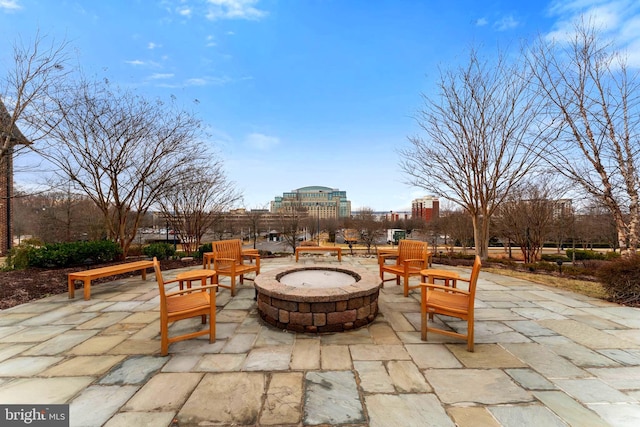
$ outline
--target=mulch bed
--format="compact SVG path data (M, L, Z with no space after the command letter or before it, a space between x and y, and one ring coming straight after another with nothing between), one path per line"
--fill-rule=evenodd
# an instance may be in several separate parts
M105 263L105 264L58 269L29 268L24 270L19 270L0 272L0 310L9 308L48 296L60 294L68 292L67 277L68 273L120 263ZM162 260L160 269L167 270L191 266L202 265L200 260L187 261L177 260ZM111 276L92 281L92 285L140 275L140 271ZM154 275L148 270L148 278Z

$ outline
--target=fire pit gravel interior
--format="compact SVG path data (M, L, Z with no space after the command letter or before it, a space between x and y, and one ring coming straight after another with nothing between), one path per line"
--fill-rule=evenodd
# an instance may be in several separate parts
M262 273L256 277L254 284L257 292L258 310L262 319L276 328L308 333L337 332L358 328L373 321L378 312L378 296L382 282L378 276L366 270L356 268L330 267L322 265L299 267L289 267Z

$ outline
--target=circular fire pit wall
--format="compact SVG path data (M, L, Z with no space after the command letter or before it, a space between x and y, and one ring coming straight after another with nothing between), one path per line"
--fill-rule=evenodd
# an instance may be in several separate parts
M254 283L257 291L258 310L262 319L276 328L308 333L337 332L358 328L373 321L378 312L378 296L382 282L378 276L364 269L320 266L306 266L298 268L285 268L264 273L257 276Z

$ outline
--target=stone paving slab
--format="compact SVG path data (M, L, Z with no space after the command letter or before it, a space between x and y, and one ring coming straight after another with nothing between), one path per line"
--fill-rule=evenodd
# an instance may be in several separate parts
M640 310L504 276L481 272L476 303L476 352L469 353L463 340L431 333L425 343L420 337L419 291L403 297L402 288L388 283L379 295L379 315L369 326L343 333L308 335L282 331L262 323L257 313L251 282L241 286L235 298L225 288L217 294L217 340L213 344L204 337L173 343L166 358L160 356L158 293L154 281L131 278L101 285L89 301L57 295L0 312L0 403L69 403L72 426L107 426L168 425L175 417L181 427L202 425L275 426L461 426L640 426ZM377 259L344 257L341 266L357 265L378 274ZM467 323L444 316L435 316L433 322L441 327L465 332ZM197 319L178 322L170 327L172 333L194 331L203 327ZM262 260L263 271L293 264L293 257ZM467 275L470 269L446 267ZM336 265L332 257L321 262ZM174 278L176 270L165 275Z
M379 394L374 394L365 397L365 403L369 411L370 421L370 426L375 427L401 426L412 427L436 426L441 427L454 427L455 425L445 412L440 402L434 394L405 394L401 395Z
M531 393L518 386L509 376L499 369L428 369L424 373L429 383L434 387L435 393L443 403L454 404L472 404L476 403L489 405L515 403L530 402L534 400Z
M177 414L180 425L253 425L257 424L262 403L262 397L266 389L266 376L262 373L238 373L224 373L206 374Z
M354 374L350 371L317 371L307 373L305 377L305 391L304 418L303 422L307 425L314 425L327 424L331 425L346 424L355 424L365 422L364 409L361 404Z

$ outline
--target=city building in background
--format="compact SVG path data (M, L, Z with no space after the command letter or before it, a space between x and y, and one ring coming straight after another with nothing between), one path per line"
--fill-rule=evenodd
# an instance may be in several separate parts
M435 219L439 218L439 201L437 197L431 196L426 196L421 198L415 199L412 202L412 210L411 214L413 219L421 218L428 222Z
M393 222L397 221L406 220L412 219L412 213L409 211L377 211L373 213L377 220L382 221L384 220Z
M347 198L346 191L341 191L338 189L321 186L309 186L286 192L281 196L276 196L274 200L270 202L270 213L290 213L297 210L302 209L306 210L309 216L318 217L321 219L330 219L347 218L351 216L351 203Z

